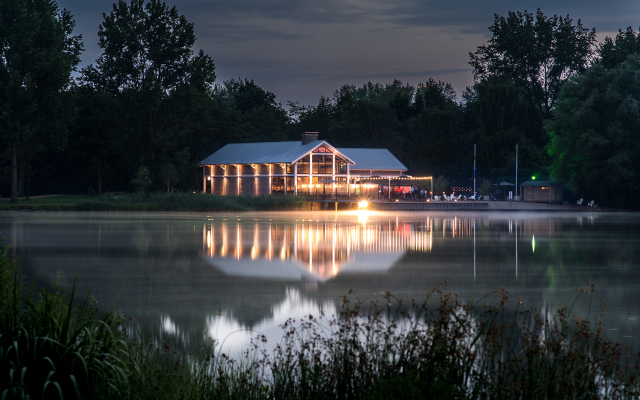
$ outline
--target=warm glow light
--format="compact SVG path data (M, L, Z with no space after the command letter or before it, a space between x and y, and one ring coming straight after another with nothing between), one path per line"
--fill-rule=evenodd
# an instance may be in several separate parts
M210 182L211 178L212 177L207 177L207 181L208 179Z
M358 207L361 209L366 209L368 206L368 202L366 201L362 201L358 202Z

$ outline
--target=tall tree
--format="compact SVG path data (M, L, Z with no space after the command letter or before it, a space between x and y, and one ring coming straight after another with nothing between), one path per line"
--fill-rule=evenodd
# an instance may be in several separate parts
M582 75L568 82L563 88L558 102L554 120L547 125L550 137L548 150L553 159L551 170L552 177L563 182L578 196L596 200L600 204L621 207L638 208L640 165L640 84L640 55L632 55L616 68L606 70L603 65L597 64Z
M129 4L121 0L114 4L111 14L104 15L104 21L99 28L99 45L104 51L95 64L83 69L83 78L86 83L114 93L130 109L129 122L133 136L121 140L127 140L131 149L148 156L151 162L165 162L169 152L174 150L180 140L182 117L174 112L177 107L178 91L192 89L204 92L210 91L215 80L215 66L213 60L201 51L195 56L193 49L195 38L193 24L188 22L184 15L180 15L175 7L169 8L163 1L151 0L145 4L145 0L132 0Z
M0 2L0 139L10 148L11 158L11 202L17 202L17 160L20 149L31 154L40 151L45 143L49 146L59 147L64 145L66 129L70 114L67 108L71 102L63 101L64 89L69 85L71 73L80 61L79 56L82 49L81 37L71 35L76 22L67 10L60 10L55 1L49 0L14 0Z
M535 15L526 11L509 12L507 18L495 14L494 24L488 29L493 33L488 45L479 46L475 53L470 53L470 61L476 83L486 79L491 75L510 76L516 86L523 88L545 118L550 118L563 82L567 79L584 72L592 60L596 40L595 29L584 28L580 20L574 25L572 18L559 16L547 17L538 9Z

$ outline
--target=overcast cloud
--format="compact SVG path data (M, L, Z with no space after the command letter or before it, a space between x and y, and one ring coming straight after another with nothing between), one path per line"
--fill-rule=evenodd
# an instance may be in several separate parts
M299 101L303 104L316 104L321 95L330 96L343 84L360 85L368 81L386 83L396 79L416 85L431 78L451 83L458 93L473 83L468 54L487 41L494 14L506 15L509 10L534 12L539 6L546 15L568 15L575 20L580 19L586 28L596 28L599 40L629 26L638 29L640 22L640 2L636 0L585 1L573 0L544 0L536 2L515 0L404 0L398 1L348 0L176 0L166 2L174 6L194 24L197 37L196 50L202 49L216 61L218 82L233 78L254 79L258 85L276 94L278 102ZM102 51L97 45L97 31L105 13L111 12L113 0L58 0L58 5L71 11L77 22L76 33L82 33L86 49L82 56L83 66L94 62Z

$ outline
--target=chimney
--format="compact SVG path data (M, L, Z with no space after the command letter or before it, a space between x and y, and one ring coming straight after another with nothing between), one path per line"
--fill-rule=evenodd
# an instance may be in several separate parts
M318 132L305 132L301 134L301 141L302 145L306 145L310 142L318 140Z

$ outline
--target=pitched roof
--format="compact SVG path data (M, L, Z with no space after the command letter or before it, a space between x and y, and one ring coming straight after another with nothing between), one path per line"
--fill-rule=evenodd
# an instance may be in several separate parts
M402 164L389 150L385 149L353 148L339 148L338 150L356 163L352 168L353 169L384 170L402 170L406 171L407 167Z
M300 141L244 143L228 144L201 161L201 165L224 164L244 164L277 163L291 163L297 161L316 148L323 144L341 153L343 153L323 140L316 140L303 145ZM354 161L347 155L345 155L348 161Z

